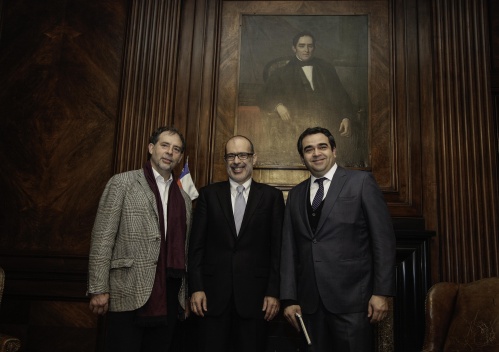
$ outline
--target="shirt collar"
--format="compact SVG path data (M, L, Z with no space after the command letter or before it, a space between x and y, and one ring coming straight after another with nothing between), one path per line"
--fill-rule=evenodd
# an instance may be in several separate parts
M168 180L165 180L163 176L157 172L154 168L152 168L154 176L156 181L163 182L167 184L172 181L172 175L170 172L170 176Z
M322 177L324 177L328 180L330 181L332 180L335 173L337 169L337 163L335 163L331 169ZM317 177L311 175L311 184L313 185Z
M237 192L236 189L240 184L229 178L231 192ZM252 179L250 178L242 184L244 187L244 192L247 192L249 189L251 185Z

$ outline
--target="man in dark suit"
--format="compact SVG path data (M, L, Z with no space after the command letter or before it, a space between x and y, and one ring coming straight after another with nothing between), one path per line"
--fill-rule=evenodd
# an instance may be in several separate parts
M260 96L260 108L264 111L277 113L281 120L291 122L297 126L308 126L315 124L328 124L343 137L351 137L351 124L355 122L354 118L354 110L351 100L342 83L333 65L321 59L314 57L315 47L315 39L312 33L304 31L299 33L293 38L292 47L295 56L289 60L285 66L278 68L271 73Z
M333 351L350 352L372 351L372 324L384 319L388 311L387 296L395 295L395 238L388 208L372 175L368 172L344 169L336 164L336 148L334 138L327 129L318 127L306 129L299 137L298 150L303 162L312 176L293 188L288 194L283 231L281 262L281 301L285 307L284 316L299 331L296 313L302 315L312 342L309 351L329 352Z
M197 203L189 245L189 260L188 264L190 301L192 312L199 316L199 341L200 351L223 352L233 350L239 352L260 352L265 350L267 323L279 312L279 269L284 202L282 192L273 187L253 181L251 177L257 158L250 140L242 136L234 136L226 144L224 157L229 180L209 185L201 189Z

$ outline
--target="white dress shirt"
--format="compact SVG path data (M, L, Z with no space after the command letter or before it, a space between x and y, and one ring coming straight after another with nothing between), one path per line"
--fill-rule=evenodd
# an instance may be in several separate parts
M152 168L159 191L162 203L163 209L163 213L165 228L165 233L164 235L166 239L167 227L167 214L168 198L168 194L171 183L173 180L172 174L170 174L170 179L166 180L153 168Z
M335 163L331 169L330 169L323 177L327 178L323 181L324 190L323 201L326 196L329 189L335 172L336 172L337 168L337 164ZM319 186L315 181L317 178L312 175L311 174L310 191L310 204L312 204L314 198L316 193L317 193Z

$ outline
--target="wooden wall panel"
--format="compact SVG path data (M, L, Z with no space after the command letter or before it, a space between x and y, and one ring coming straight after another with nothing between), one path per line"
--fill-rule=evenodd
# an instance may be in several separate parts
M0 41L0 157L2 168L0 180L0 251L16 251L81 255L88 255L89 237L100 193L112 172L113 155L126 9L126 1L65 1L7 0L2 2L2 25ZM89 192L89 187L97 192Z
M436 105L435 120L438 126L437 139L437 162L435 166L438 174L439 192L439 217L440 277L442 281L467 282L486 277L499 275L498 209L497 166L497 143L493 118L490 89L488 19L486 2L479 0L439 0L434 2L435 48L435 73Z
M21 337L24 351L94 351L96 343L97 318L89 310L85 294L87 262L91 231L100 195L113 171L114 150L124 42L128 5L127 0L5 0L0 2L0 166L0 264L6 272L6 285L0 313L0 331Z
M216 97L216 92L214 88L214 80L217 74L218 52L217 48L219 33L217 25L219 21L221 2L210 0L184 0L182 4L182 15L178 62L177 81L175 101L175 117L184 130L187 141L187 150L184 156L189 157L189 166L191 175L198 188L210 182L213 158L214 110L214 101Z
M176 123L173 116L174 88L176 84L176 78L178 47L178 35L179 29L181 1L177 0L167 1L157 0L131 1L126 47L124 55L124 61L122 91L120 105L120 117L117 132L117 140L114 172L121 172L141 168L147 157L147 148L149 137L157 127Z
M0 4L0 126L0 264L6 269L8 282L0 317L0 328L17 332L36 349L50 341L52 351L67 351L71 343L79 346L73 350L91 351L95 346L97 319L87 311L85 298L86 264L91 230L99 196L112 173L141 167L145 159L147 139L153 129L162 124L174 124L187 136L191 172L198 188L214 180L215 135L218 128L216 124L217 81L220 67L220 24L224 0L119 0L52 0L41 2L33 0L2 0ZM497 60L497 4L491 0L383 0L388 6L390 26L390 80L393 92L390 104L391 145L390 168L380 176L391 183L384 192L398 227L436 230L436 236L432 241L433 281L445 280L463 282L498 274L498 132L489 91L495 92L495 117L498 109Z

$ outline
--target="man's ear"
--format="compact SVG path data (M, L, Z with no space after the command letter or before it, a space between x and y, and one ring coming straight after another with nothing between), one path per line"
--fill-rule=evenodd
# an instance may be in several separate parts
M253 167L256 163L257 161L257 154L254 154L252 158L253 159L252 162Z

